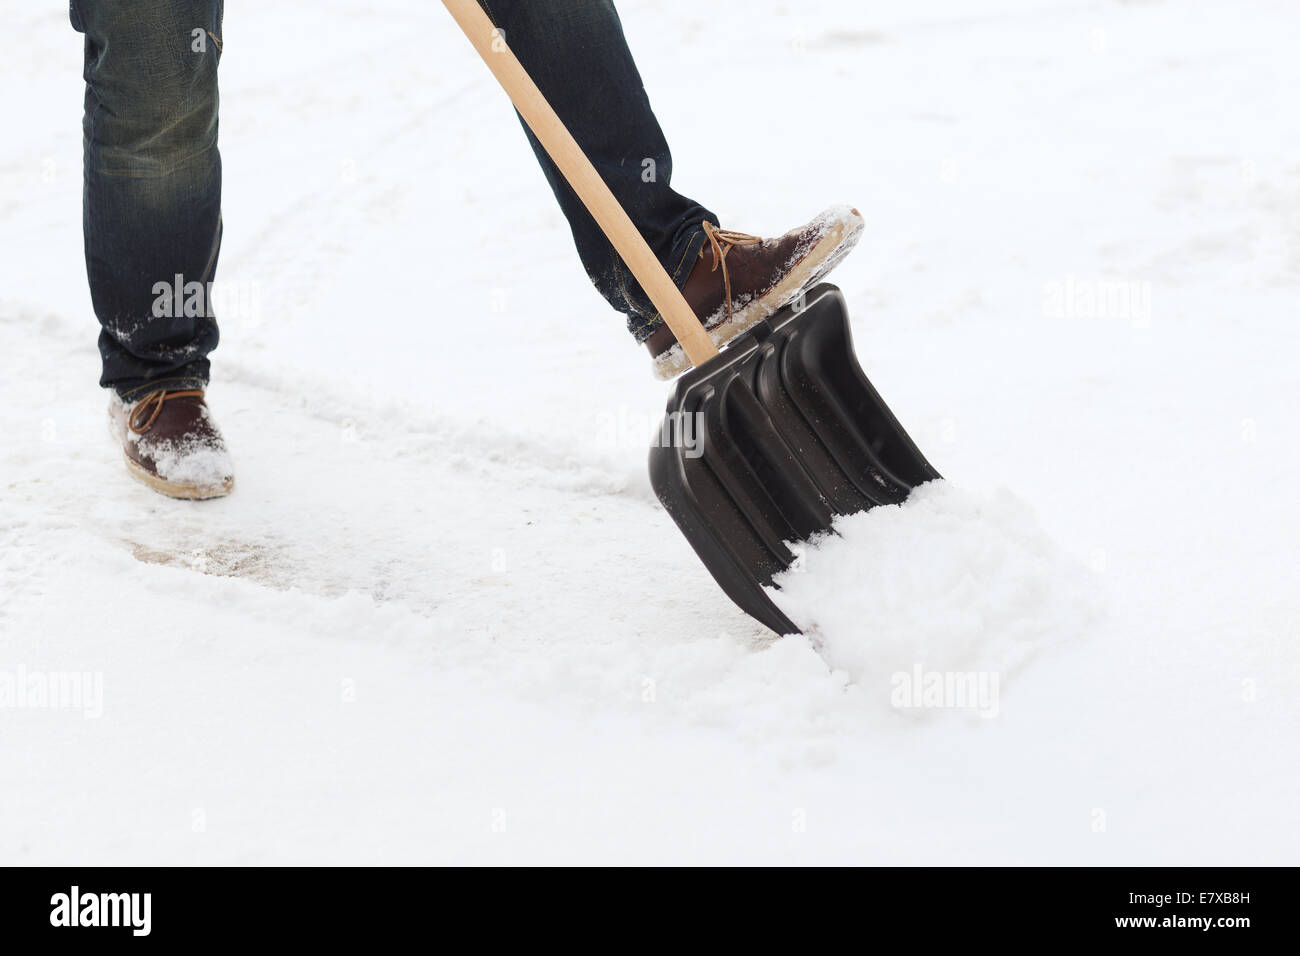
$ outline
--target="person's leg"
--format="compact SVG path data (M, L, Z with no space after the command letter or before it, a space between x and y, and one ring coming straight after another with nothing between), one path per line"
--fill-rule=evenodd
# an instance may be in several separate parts
M163 386L171 391L204 388L209 374L208 354L217 346L218 332L206 293L197 298L184 290L191 282L206 291L215 274L221 238L221 165L217 147L218 105L217 70L221 52L222 0L136 0L130 3L99 0L71 0L72 25L85 35L84 190L85 255L93 306L101 325L99 343L103 364L101 383L129 401ZM185 295L175 301L177 282Z
M654 253L680 287L684 285L706 241L701 222L718 220L708 209L670 188L672 162L668 144L650 105L612 0L479 0L489 17L633 220ZM548 181L568 219L581 260L598 290L617 310L627 315L629 329L641 343L662 323L655 308L530 130L524 127Z
M156 491L178 498L212 498L231 492L234 471L225 443L205 403L209 353L217 346L218 332L207 291L215 273L221 238L221 169L217 143L217 71L221 50L222 0L70 0L72 25L85 35L84 210L85 255L93 306L101 324L102 385L114 390L108 410L130 474Z

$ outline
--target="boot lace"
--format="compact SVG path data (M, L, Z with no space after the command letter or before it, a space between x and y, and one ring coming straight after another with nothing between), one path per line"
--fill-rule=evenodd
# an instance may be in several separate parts
M702 224L705 234L709 241L713 254L713 264L710 272L721 270L724 284L724 294L727 317L730 322L733 313L730 276L726 261L727 254L733 246L757 245L763 241L760 237L739 232L720 229L705 219Z
M153 425L162 411L166 401L176 398L194 396L202 397L204 393L200 390L187 390L169 391L163 389L151 393L141 400L132 408L128 420L128 426L133 433L140 435L148 431Z

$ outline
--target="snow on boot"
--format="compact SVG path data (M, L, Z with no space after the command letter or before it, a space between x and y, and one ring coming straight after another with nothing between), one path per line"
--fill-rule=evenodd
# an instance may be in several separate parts
M133 477L164 495L182 499L210 499L230 494L234 483L232 461L222 436L207 407L202 390L170 391L159 389L134 402L125 402L115 394L109 402L110 431L123 448L126 466Z
M807 224L772 240L725 230L705 221L703 225L707 240L681 292L717 347L721 346L765 317L770 316L822 279L854 246L862 233L864 221L858 210L846 206L829 208ZM654 359L656 377L667 381L691 366L673 333L662 320L645 341Z

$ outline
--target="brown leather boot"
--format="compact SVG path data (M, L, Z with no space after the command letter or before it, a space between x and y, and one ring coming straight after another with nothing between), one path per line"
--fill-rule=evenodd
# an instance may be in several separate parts
M703 223L707 240L681 292L718 347L797 298L801 292L817 283L855 246L865 224L858 210L848 207L831 207L808 223L778 238L768 239L720 229L707 221ZM691 366L670 328L661 321L645 342L654 359L654 372L659 379L669 380Z
M209 499L229 494L234 483L232 462L223 438L206 405L202 390L172 390L160 389L128 404L114 393L109 408L111 432L122 446L128 472L138 480L164 495L182 499Z

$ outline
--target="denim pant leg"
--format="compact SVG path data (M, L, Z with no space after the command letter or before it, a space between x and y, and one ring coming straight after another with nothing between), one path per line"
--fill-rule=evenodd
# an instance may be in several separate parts
M631 218L657 257L680 288L705 240L701 221L718 222L714 213L670 188L672 162L668 144L650 105L612 0L479 0L494 24L504 32L506 41ZM525 126L527 135L570 225L581 260L598 290L617 310L628 315L628 327L640 343L663 321L655 308L535 137Z
M99 345L103 363L101 384L128 398L165 383L171 388L204 387L210 370L207 357L219 340L206 291L215 274L221 237L221 168L218 147L218 66L222 40L222 0L70 0L72 26L85 35L84 190L84 243L92 302L101 326ZM172 292L178 287L186 292L180 302Z

